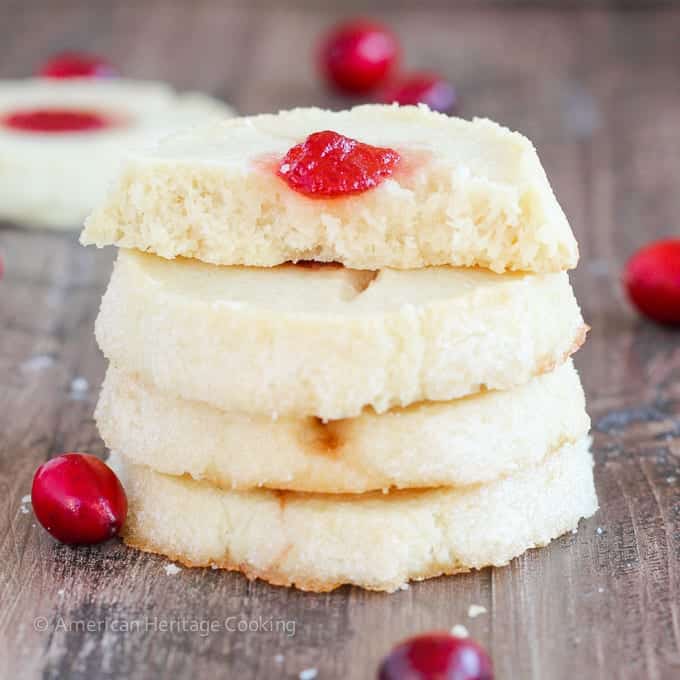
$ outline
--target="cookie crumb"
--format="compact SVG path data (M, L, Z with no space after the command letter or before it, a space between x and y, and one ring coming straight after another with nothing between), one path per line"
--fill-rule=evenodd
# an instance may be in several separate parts
M37 372L54 365L54 358L49 355L36 355L24 361L20 366L21 372Z
M181 570L181 568L176 565L177 564L171 563L164 566L164 569L167 575L174 575L178 574Z
M21 503L24 504L30 504L31 502L31 496L29 495L24 495L21 500Z
M80 376L75 378L71 382L70 387L71 391L78 392L83 392L89 390L89 382L83 377Z
M483 606L475 604L471 604L468 609L468 617L472 618L476 618L478 616L486 613L487 609Z
M89 389L89 382L83 377L80 376L73 379L70 384L69 394L69 398L73 400L83 400L86 396Z
M469 637L469 633L467 628L461 624L457 624L452 627L450 632L454 637L461 638L465 638Z
M317 676L318 672L316 668L309 668L304 670L299 673L299 680L314 680Z

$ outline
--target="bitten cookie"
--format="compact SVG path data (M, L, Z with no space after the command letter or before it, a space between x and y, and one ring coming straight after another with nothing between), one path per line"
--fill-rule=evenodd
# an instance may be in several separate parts
M341 112L302 109L212 123L168 138L151 150L130 154L114 187L86 223L81 242L101 246L113 244L172 258L180 256L226 265L270 266L297 260L336 261L354 269L413 268L437 265L480 266L499 272L511 270L551 272L574 268L579 252L569 224L554 195L532 144L523 136L488 120L465 121L429 111L426 107L368 105ZM302 194L291 181L299 168L287 154L313 134L328 131L350 138L318 150L308 169L336 153L345 160L331 170L333 177L354 172L365 180L373 161L364 154L347 150L353 141L390 151L372 167L380 181L370 189L357 192L353 176L342 183L349 195ZM318 183L310 182L308 189L319 191Z

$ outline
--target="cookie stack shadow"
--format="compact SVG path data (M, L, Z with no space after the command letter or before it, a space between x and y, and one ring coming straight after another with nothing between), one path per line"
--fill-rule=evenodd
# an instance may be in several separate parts
M87 221L82 242L121 247L96 325L98 343L110 363L96 412L98 426L128 493L130 511L123 538L128 544L190 565L233 569L275 584L322 592L347 583L391 592L414 580L501 564L570 530L596 510L584 393L570 357L585 340L586 328L566 272L578 262L576 243L530 141L487 120L463 121L412 107L367 106L336 113L304 108L276 115L227 120L175 135L153 148L130 156L108 198ZM376 187L346 196L318 199L299 194L282 176L280 162L291 148L321 130L331 130L366 144L398 150L401 165Z

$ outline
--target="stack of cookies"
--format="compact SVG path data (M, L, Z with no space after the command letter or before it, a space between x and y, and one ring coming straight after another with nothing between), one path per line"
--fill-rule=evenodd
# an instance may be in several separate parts
M583 390L570 358L587 332L565 270L577 265L578 248L530 141L489 121L452 119L422 107L373 106L337 112L308 109L221 121L168 138L152 149L130 156L106 201L87 221L82 242L121 248L97 323L97 340L110 363L95 417L128 493L130 511L125 530L126 543L191 565L228 568L277 584L324 592L345 583L391 592L410 581L503 563L572 529L597 509Z

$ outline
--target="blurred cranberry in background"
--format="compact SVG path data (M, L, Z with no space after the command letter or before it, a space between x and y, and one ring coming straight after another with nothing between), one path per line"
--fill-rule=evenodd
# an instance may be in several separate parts
M60 79L65 78L88 77L110 77L118 75L117 70L107 61L95 55L75 52L63 52L52 57L43 65L38 74L42 77Z
M420 72L404 75L388 85L380 94L380 100L385 103L391 103L395 102L401 105L414 105L420 103L426 104L431 110L447 113L453 112L457 107L457 98L455 89L447 80L433 73Z
M667 239L650 244L642 248L632 256L625 266L623 280L629 298L641 313L662 324L680 325L680 239Z
M358 94L365 94L373 91L384 82L397 63L400 51L397 38L389 29L378 23L363 19L357 19L336 26L325 35L322 41L320 56L320 67L327 80L338 89L347 93Z
M477 642L468 638L457 637L445 632L435 632L417 636L406 640L397 645L383 661L379 669L378 680L493 680L493 672L490 658Z

